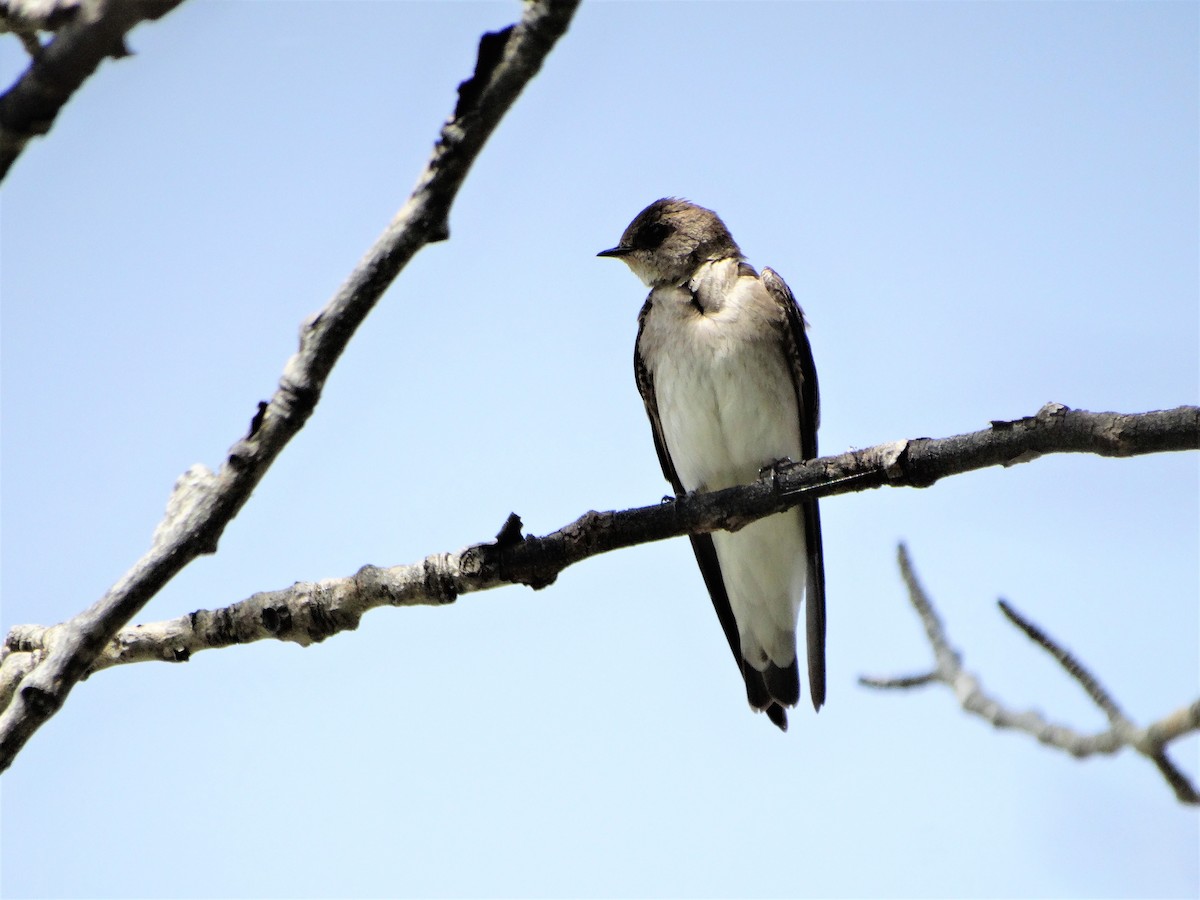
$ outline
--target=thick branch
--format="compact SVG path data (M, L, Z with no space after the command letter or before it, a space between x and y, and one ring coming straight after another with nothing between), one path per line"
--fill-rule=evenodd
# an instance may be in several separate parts
M1172 450L1200 449L1200 407L1187 407L1138 414L1090 413L1050 402L1035 415L1011 422L993 422L989 429L941 439L924 438L890 443L795 465L751 485L700 495L690 495L681 501L625 511L586 514L576 522L544 538L528 538L503 555L503 581L524 583L537 588L550 584L564 567L599 553L686 534L739 529L758 518L790 508L805 500L884 486L928 487L943 477L996 465L1009 466L1059 452L1089 452L1106 456L1129 456Z
M7 768L31 734L61 706L72 686L91 669L95 660L116 634L170 579L199 554L215 552L218 539L288 441L300 430L318 402L325 380L359 325L410 258L425 244L448 238L448 209L484 143L566 29L578 3L567 0L526 3L521 23L482 38L474 76L460 85L457 107L442 129L432 155L407 202L327 306L303 325L299 351L286 364L278 390L268 403L260 403L247 435L231 446L226 459L216 474L196 465L177 483L150 550L92 607L55 629L45 644L46 658L12 690L12 699L0 717L0 770Z
M474 545L458 552L434 554L417 563L387 568L365 567L352 577L297 584L284 590L260 593L221 609L200 611L168 621L125 628L106 646L92 664L92 671L118 664L153 660L179 662L202 650L272 638L307 645L341 631L354 629L365 611L382 606L441 605L454 601L458 595L518 583L540 588L551 584L563 569L586 558L636 544L688 534L736 528L810 498L862 490L882 484L929 483L944 474L1060 450L1081 451L1087 444L1078 435L1095 432L1092 452L1108 453L1118 445L1124 455L1200 445L1200 411L1193 408L1129 415L1072 411L1053 403L1036 416L971 434L936 440L902 441L809 462L786 473L771 473L755 484L624 511L591 512L545 537L522 537L520 519L512 515L494 542ZM55 644L59 627L23 626L12 629L0 653L6 656L0 669L0 702L11 689L7 669L26 654L44 652ZM958 671L962 662L946 640L941 624L908 567L905 575L939 662L940 671ZM936 672L905 679L905 687L939 679ZM948 445L964 449L962 456L944 450ZM923 460L937 460L937 470Z
M1167 745L1172 741L1200 729L1200 699L1145 728L1138 728L1120 709L1109 693L1076 657L1001 599L999 603L1002 612L1036 644L1051 654L1106 715L1111 728L1088 736L1065 726L1049 723L1036 711L1013 712L984 691L977 677L963 668L961 655L951 648L942 625L925 590L916 577L905 547L899 546L899 565L912 603L923 624L937 660L933 671L924 676L889 678L862 677L859 682L868 687L895 689L909 688L939 681L953 690L963 709L986 719L997 727L1025 731L1046 745L1061 749L1077 757L1115 753L1128 746L1154 762L1182 804L1200 805L1200 793L1167 756Z
M124 43L125 35L140 22L159 18L179 5L183 0L84 0L78 3L20 3L9 0L3 10L6 25L19 34L31 36L34 30L58 28L58 34L43 48L25 42L32 55L31 65L0 98L0 182L29 141L48 132L62 107L107 57L117 58L129 55Z

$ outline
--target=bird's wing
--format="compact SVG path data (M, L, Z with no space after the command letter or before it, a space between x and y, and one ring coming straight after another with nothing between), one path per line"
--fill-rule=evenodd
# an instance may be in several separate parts
M763 268L760 280L784 313L785 324L783 348L797 395L802 454L805 460L818 458L819 393L817 376L811 348L806 333L806 322L802 311L789 287L779 275L770 268ZM826 612L825 603L825 579L821 528L818 502L814 500L802 505L807 553L806 620L807 659L811 699L816 710L824 704L826 691L825 665Z
M786 713L783 707L771 699L763 675L745 662L740 651L740 636L725 586L711 534L690 535L691 545L708 592L732 653L745 681L748 701L755 709L764 709L772 722L783 731L787 729ZM663 437L653 380L641 353L641 340L646 318L652 306L652 298L648 298L639 315L634 357L635 379L651 425L654 443L664 476L671 484L677 497L686 493L677 473Z

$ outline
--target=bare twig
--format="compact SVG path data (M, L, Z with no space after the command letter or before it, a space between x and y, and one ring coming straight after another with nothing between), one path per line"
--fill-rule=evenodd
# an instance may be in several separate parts
M0 182L29 141L48 132L62 107L107 57L118 58L129 54L123 39L140 22L159 18L179 5L183 0L83 0L77 3L61 2L19 2L8 0L4 13L6 24L20 35L32 57L30 66L0 98ZM58 29L54 38L44 47L37 45L35 30Z
M943 628L923 587L916 578L905 545L900 545L898 553L899 566L912 603L925 627L937 661L934 671L920 679L860 677L861 685L878 688L907 688L933 682L943 683L952 689L964 709L984 718L997 727L1015 729L1031 734L1042 743L1065 751L1076 757L1116 753L1127 746L1153 761L1181 802L1193 805L1200 804L1200 795L1187 777L1166 755L1168 743L1200 728L1200 699L1145 728L1138 728L1120 709L1110 694L1073 655L1003 600L998 602L1004 614L1033 641L1053 656L1104 712L1111 726L1106 731L1088 735L1048 722L1036 711L1012 712L984 692L976 676L962 668L961 655L950 647Z
M1105 713L1110 723L1115 726L1128 723L1127 719L1114 700L1089 671L1068 651L1059 645L1044 632L1016 611L1007 601L1000 599L998 605L1005 616L1034 642L1045 650L1078 682L1088 695Z
M88 672L117 632L176 574L198 555L215 552L218 539L287 442L302 428L318 401L327 377L355 331L396 276L421 246L448 238L448 211L469 169L491 133L567 28L578 2L567 0L526 2L520 23L482 38L474 75L459 86L459 98L453 114L444 124L431 157L406 203L326 307L303 324L299 351L286 364L277 393L253 417L248 434L234 443L216 474L196 465L179 480L150 550L92 607L55 629L44 643L45 659L16 685L7 708L0 715L0 770L7 768L33 732L60 708L72 686Z

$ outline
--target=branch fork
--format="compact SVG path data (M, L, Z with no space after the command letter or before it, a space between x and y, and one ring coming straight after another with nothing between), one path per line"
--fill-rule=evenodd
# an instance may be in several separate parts
M910 599L924 627L935 657L935 668L924 675L886 678L862 676L858 681L864 686L880 689L908 689L938 682L950 687L963 710L978 715L996 727L1022 731L1035 737L1039 742L1079 758L1100 754L1114 754L1127 747L1152 760L1181 803L1200 806L1200 792L1166 754L1169 743L1200 729L1200 698L1146 728L1138 728L1123 712L1102 684L1074 655L1004 600L998 601L1001 612L1033 642L1051 655L1080 686L1104 713L1110 724L1109 730L1088 735L1047 721L1038 711L1013 711L985 692L978 677L962 667L962 655L950 645L943 624L914 571L905 545L898 547L898 562Z

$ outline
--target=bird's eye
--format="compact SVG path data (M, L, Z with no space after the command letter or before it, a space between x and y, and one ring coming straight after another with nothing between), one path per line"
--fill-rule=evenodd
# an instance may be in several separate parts
M638 229L633 238L633 248L641 250L655 250L660 246L669 234L671 230L668 225L660 221L648 223Z

